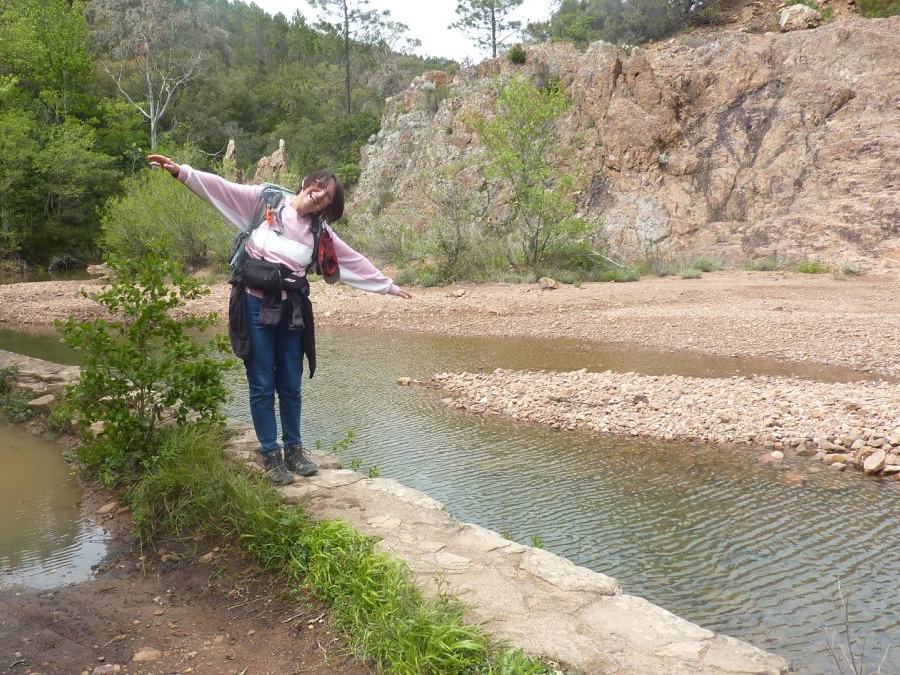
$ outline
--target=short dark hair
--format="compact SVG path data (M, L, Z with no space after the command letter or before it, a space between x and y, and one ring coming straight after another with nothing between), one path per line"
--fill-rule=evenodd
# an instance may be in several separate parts
M314 182L325 184L327 186L329 182L334 182L335 186L334 198L330 204L319 212L317 213L322 219L331 224L341 218L344 212L344 191L342 183L336 174L330 171L324 170L318 170L306 176L301 182L297 192L298 193L305 187Z

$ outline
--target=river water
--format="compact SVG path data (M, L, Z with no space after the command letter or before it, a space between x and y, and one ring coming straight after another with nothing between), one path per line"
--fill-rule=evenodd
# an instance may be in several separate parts
M73 471L63 460L58 446L17 427L2 425L0 429L0 511L0 587L18 584L42 590L90 579L93 567L102 560L106 552L107 537L104 531L83 515L80 505L81 491Z
M643 597L705 627L738 637L788 658L800 673L838 673L827 646L836 630L835 647L846 638L840 593L846 597L851 639L856 650L865 642L865 661L873 670L890 644L900 644L900 548L897 541L900 494L896 481L864 480L858 474L832 472L805 460L778 471L757 462L753 451L548 430L499 418L481 418L444 407L439 390L396 385L397 376L426 379L436 372L502 367L559 370L587 369L719 377L755 373L837 381L866 377L848 370L766 361L591 348L571 341L451 338L431 336L319 331L319 370L312 380L304 379L304 442L311 447L318 442L327 447L353 429L354 440L343 454L344 463L378 471L440 499L455 517L499 531L525 544L539 539L545 548L590 568L615 576L626 592ZM235 398L228 406L228 415L247 420L246 388L240 371L231 373ZM886 655L882 673L900 673L900 646ZM42 357L35 339L19 340L16 350ZM0 334L2 349L16 336Z

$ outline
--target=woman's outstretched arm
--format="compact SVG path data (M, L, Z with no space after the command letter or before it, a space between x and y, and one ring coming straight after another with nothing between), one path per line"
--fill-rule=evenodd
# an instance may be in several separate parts
M392 279L386 276L379 270L364 256L356 251L340 239L329 226L329 231L333 239L337 259L340 270L340 281L352 287L371 292L383 294L389 294L408 299L412 297L410 293L393 283Z
M161 167L183 183L196 195L213 206L227 220L240 229L245 230L255 224L250 222L257 208L261 185L243 185L230 182L214 174L196 170L185 164L179 164L162 155L152 154L147 157L150 164Z

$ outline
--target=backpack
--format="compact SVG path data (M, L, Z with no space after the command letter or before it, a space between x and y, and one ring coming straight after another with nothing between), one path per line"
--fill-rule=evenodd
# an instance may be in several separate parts
M249 228L239 231L235 237L229 259L232 283L240 283L243 267L246 261L245 245L252 233L263 221L274 217L276 224L276 232L283 230L281 220L280 207L284 199L295 195L294 191L285 187L270 183L263 183L259 201L250 221ZM314 242L312 261L307 268L307 274L313 266L318 267L317 262L320 236L322 231L322 221L317 215L313 215L311 226Z

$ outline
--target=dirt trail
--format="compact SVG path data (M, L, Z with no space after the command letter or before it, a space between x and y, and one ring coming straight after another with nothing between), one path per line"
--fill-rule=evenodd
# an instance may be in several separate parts
M209 543L188 541L160 543L166 549L141 549L134 538L129 513L111 517L96 516L104 527L114 532L110 553L93 580L47 592L20 588L0 589L0 672L41 674L170 673L262 674L317 673L369 674L370 670L348 657L328 626L328 614L317 604L306 599L283 599L284 586L268 576L261 575L251 562L217 550ZM92 514L110 495L88 489L85 493L85 511Z
M783 272L753 273L732 271L707 274L701 279L649 278L628 284L592 283L577 287L565 285L556 290L541 291L535 284L482 284L412 290L412 301L360 292L341 285L312 284L318 326L343 327L474 336L484 335L582 339L594 343L617 343L664 351L687 351L724 356L764 357L850 367L866 372L900 375L900 276L883 274L837 280L830 275L806 275ZM97 281L0 285L0 327L43 328L51 326L54 320L74 316L81 319L98 315L96 304L78 294L79 288L98 289ZM226 312L228 285L221 282L193 309Z

